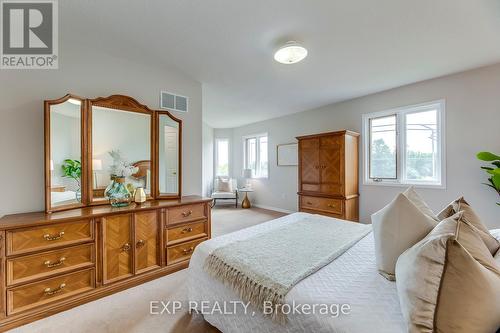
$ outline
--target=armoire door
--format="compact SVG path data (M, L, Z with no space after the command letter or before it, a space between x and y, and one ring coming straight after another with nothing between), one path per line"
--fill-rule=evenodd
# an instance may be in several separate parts
M344 137L336 135L334 136L326 136L320 138L319 156L320 162L319 161L320 169L321 187L320 192L327 194L338 195L343 195L343 181L342 176L344 172L343 167L342 155L343 149L343 143Z
M320 160L319 149L319 138L312 138L310 139L304 139L299 141L300 157L300 164L301 168L300 173L301 180L300 181L301 191L319 191L320 187L320 175L319 164Z
M134 218L135 222L135 269L136 274L160 267L160 238L159 240L160 234L159 215L157 211L153 211L136 213Z
M123 214L102 218L103 238L103 283L105 284L117 281L129 277L133 275L133 239L132 234L133 228L132 221L132 214Z

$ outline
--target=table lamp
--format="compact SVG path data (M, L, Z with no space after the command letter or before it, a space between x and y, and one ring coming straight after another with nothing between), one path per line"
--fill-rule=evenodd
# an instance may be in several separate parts
M242 173L242 177L246 180L245 188L251 188L251 184L250 180L252 177L252 169L243 169Z
M102 160L98 159L93 159L92 162L92 168L94 175L94 188L97 188L98 184L97 179L97 175L96 171L101 171L102 169Z

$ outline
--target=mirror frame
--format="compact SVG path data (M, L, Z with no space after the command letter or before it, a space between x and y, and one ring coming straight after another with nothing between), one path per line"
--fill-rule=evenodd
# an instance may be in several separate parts
M173 116L170 111L162 110L153 110L131 97L117 94L106 97L100 97L93 99L86 99L73 94L68 94L63 97L58 99L44 101L44 151L45 159L44 163L45 173L45 209L47 213L77 208L100 205L109 205L108 200L103 200L95 201L93 198L93 182L92 157L93 153L92 138L92 106L99 106L125 112L135 112L151 115L150 129L150 145L151 167L151 193L148 195L147 200L163 199L181 199L182 190L182 120ZM50 106L63 103L71 98L81 101L81 156L82 170L81 183L82 199L81 203L66 205L58 207L51 207L51 192L50 155L51 151L50 142ZM161 195L159 191L159 175L157 171L159 170L159 150L158 133L160 115L166 115L179 124L179 167L178 190L177 194Z
M170 112L166 111L155 111L155 130L156 136L154 140L155 158L155 165L154 182L156 185L154 194L156 198L161 199L171 199L180 198L180 193L182 193L182 120L173 116ZM174 121L178 123L179 129L178 138L179 136L178 147L178 194L166 194L162 195L160 192L159 172L157 172L159 169L159 136L160 116L165 115L169 117Z
M45 183L45 209L48 213L76 208L85 207L88 200L87 195L87 183L86 164L87 162L86 155L87 127L86 129L87 120L86 118L87 100L76 95L68 94L61 98L53 100L48 100L44 101L44 153L45 159L44 163ZM82 170L80 182L81 182L81 202L72 204L63 205L56 207L52 207L51 198L51 172L50 167L51 153L50 134L51 112L51 106L61 104L69 100L70 99L78 100L81 102L80 109L80 135L81 157L80 156Z
M87 164L87 179L92 180L93 178L92 160L93 156L93 134L92 119L93 115L92 111L92 107L95 106L113 109L117 111L130 112L146 114L150 116L150 148L151 172L151 179L155 178L155 172L154 167L156 159L154 147L155 140L154 119L155 112L131 97L122 95L113 95L106 97L101 97L89 100L88 104L88 126L88 137ZM93 181L90 181L88 183L88 191L89 205L109 204L108 200L94 200L93 193ZM152 181L150 193L147 197L147 201L153 199L156 187L156 182Z

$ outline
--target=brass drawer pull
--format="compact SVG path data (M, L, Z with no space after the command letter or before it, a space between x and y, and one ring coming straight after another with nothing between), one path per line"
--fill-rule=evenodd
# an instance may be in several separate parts
M194 251L194 247L190 247L189 249L184 249L183 252L185 255L192 253Z
M180 232L183 234L192 232L193 230L190 226L189 228L185 228Z
M310 205L314 204L312 202L308 201L307 200L306 204Z
M136 246L138 248L140 248L144 246L145 245L145 241L141 239L137 241Z
M47 288L44 290L44 294L48 296L56 294L62 291L66 286L65 282L64 284L63 282L59 287L52 290L51 288Z
M52 268L57 267L63 264L66 259L65 257L61 257L58 261L53 263L49 260L45 261L44 264L47 268Z
M125 243L121 248L122 253L123 252L127 252L131 250L131 247L129 243Z
M182 212L182 216L184 217L188 217L189 216L193 213L192 210L190 210L186 212Z
M45 240L50 241L58 240L62 238L64 235L65 234L63 230L56 235L45 234L44 236L43 236Z
M336 206L335 204L328 204L328 207L333 208L337 207Z

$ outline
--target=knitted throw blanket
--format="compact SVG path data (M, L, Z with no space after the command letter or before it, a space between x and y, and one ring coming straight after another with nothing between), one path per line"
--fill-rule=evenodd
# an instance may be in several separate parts
M286 317L280 310L286 295L294 285L334 260L371 231L371 225L367 225L328 218L317 215L312 215L277 228L267 231L244 240L234 242L215 249L207 258L204 264L204 269L212 276L229 286L245 301L249 302L259 310L269 309L270 303L273 309L272 313L266 312L272 319L282 323L286 321Z

